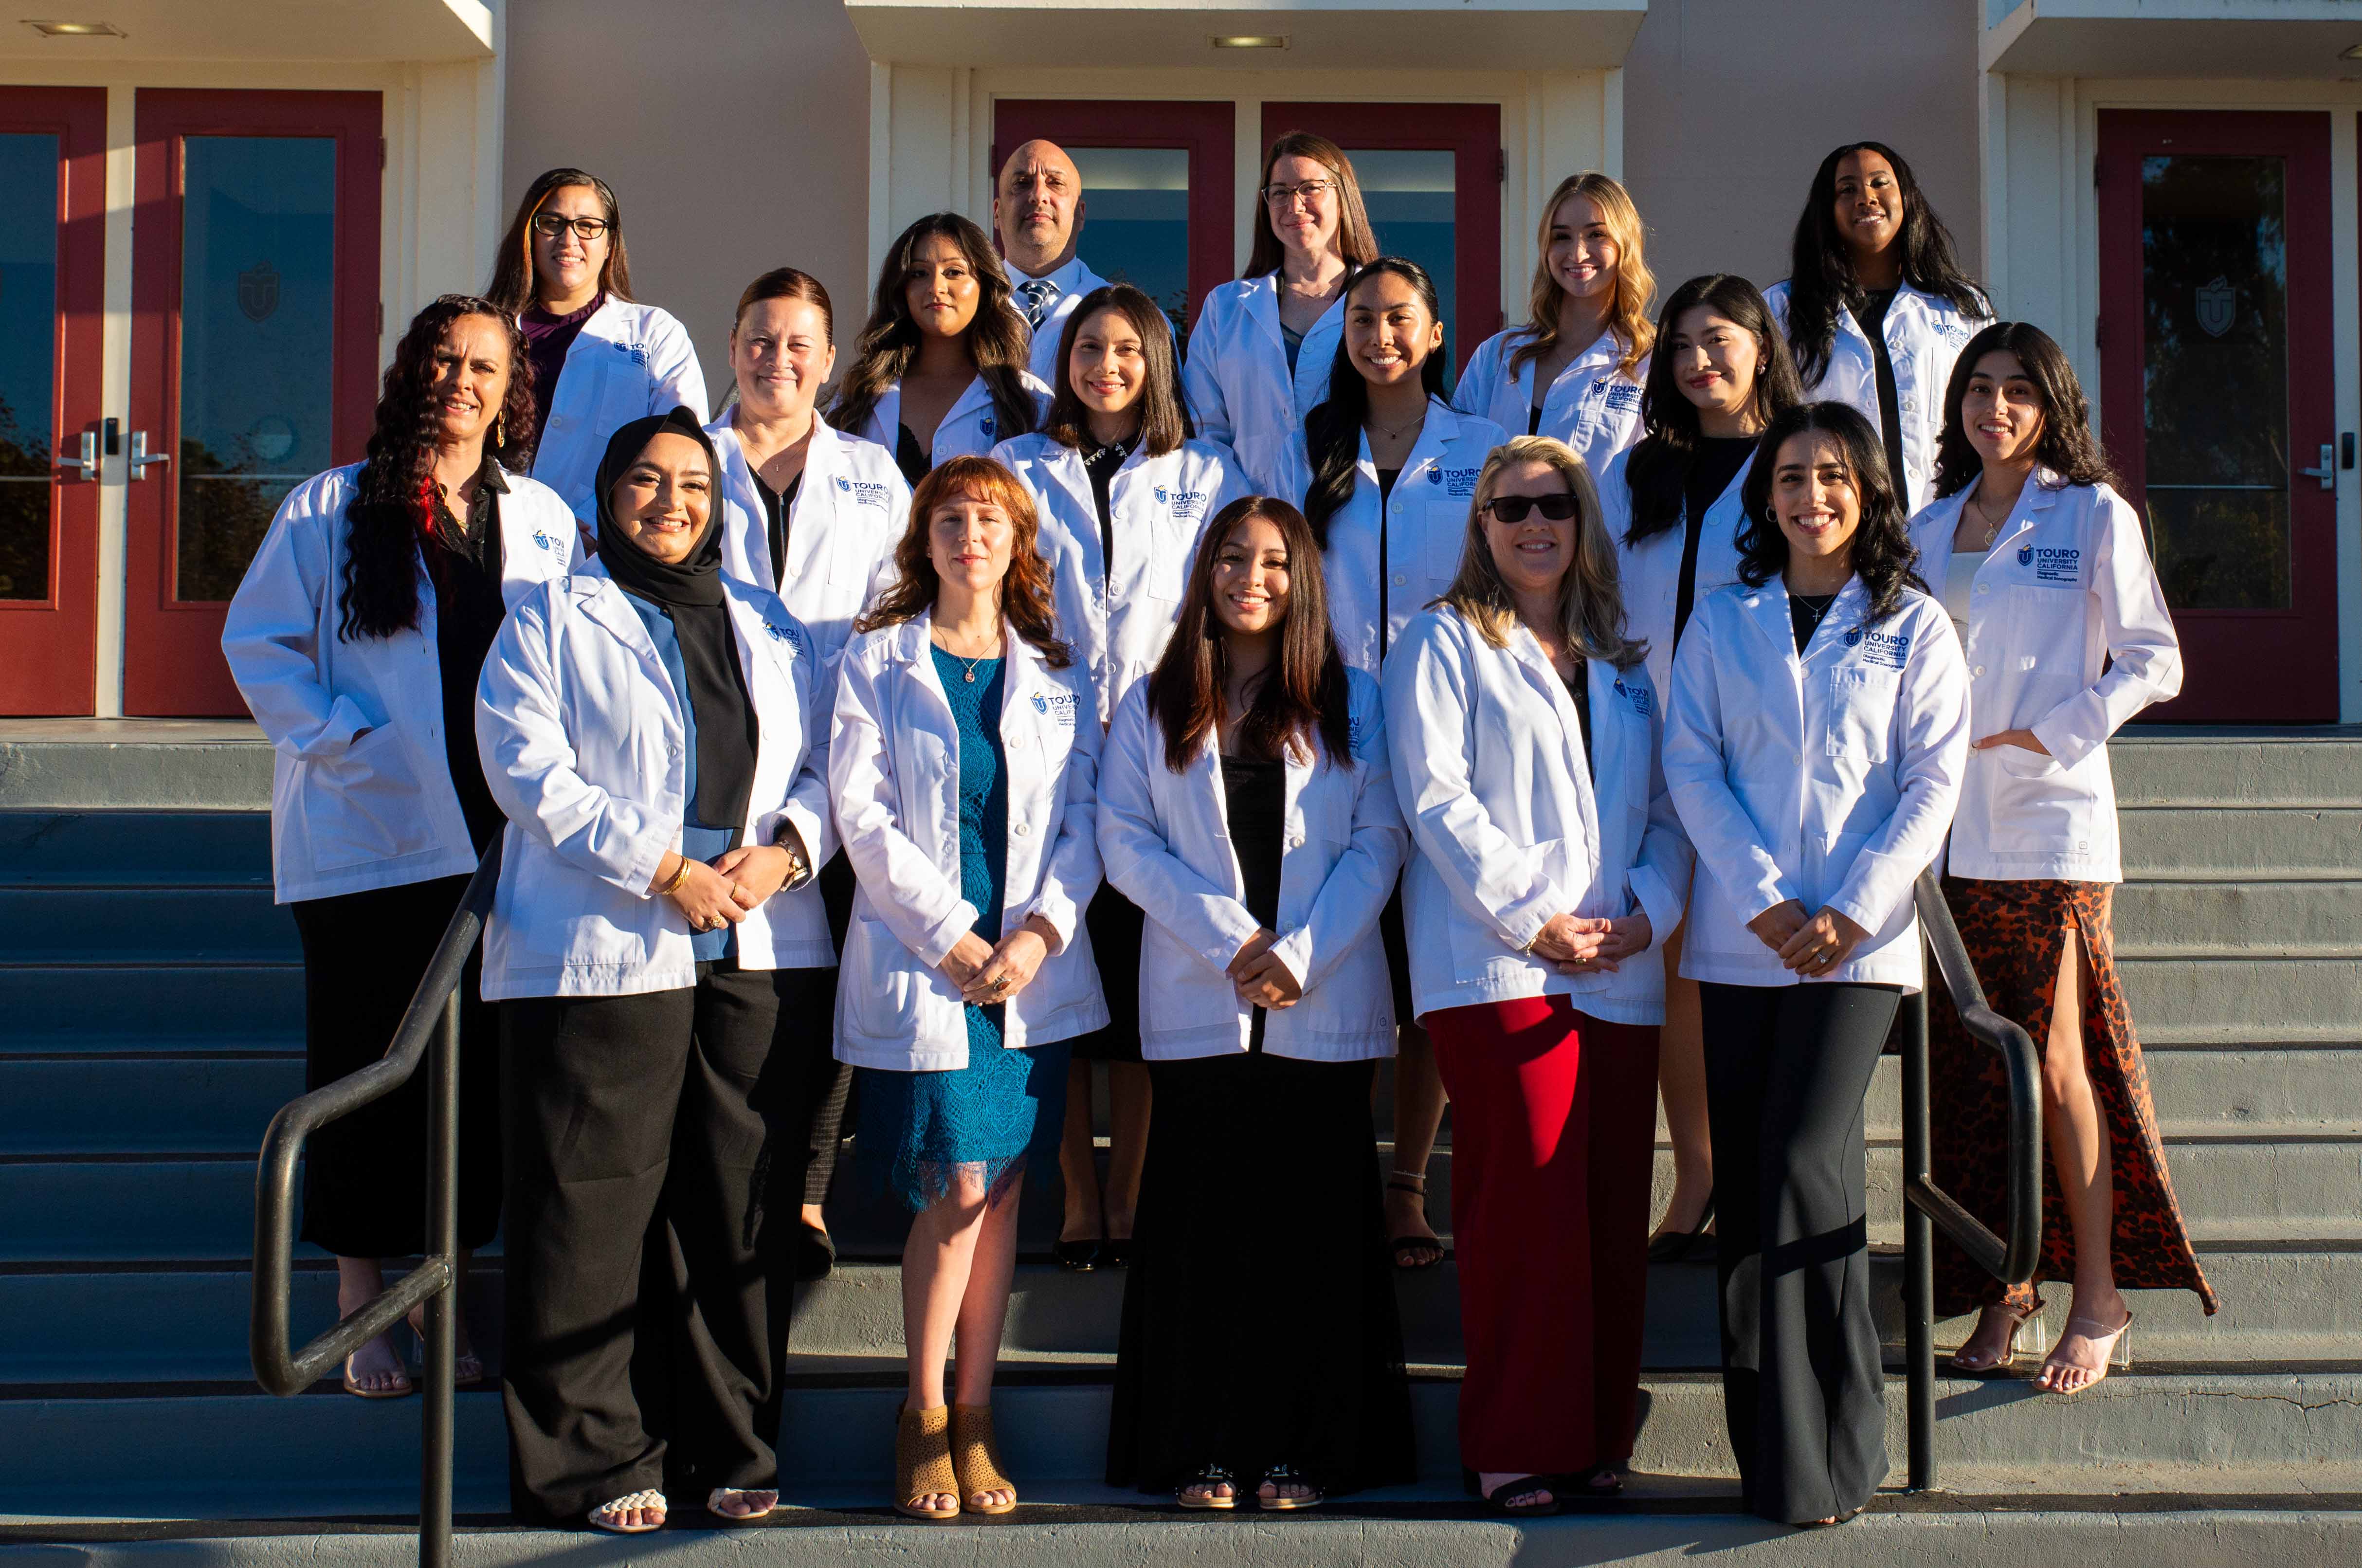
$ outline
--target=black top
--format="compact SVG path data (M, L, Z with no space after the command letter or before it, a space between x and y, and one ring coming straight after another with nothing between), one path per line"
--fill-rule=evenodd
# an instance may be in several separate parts
M1801 655L1808 645L1815 631L1838 595L1834 593L1816 595L1803 595L1791 591L1790 596L1792 624L1797 652Z
M1092 489L1101 535L1103 575L1112 581L1114 565L1110 497L1111 480L1139 443L1140 436L1137 432L1131 438L1084 451L1081 455Z
M1281 329L1286 359L1291 377L1295 374L1304 334L1295 332L1283 326Z
M507 489L497 465L486 458L463 525L437 495L435 527L422 546L436 595L436 639L447 767L476 852L481 856L506 820L488 790L476 741L475 718L478 684L485 657L504 620L506 609L501 587L504 558L496 498Z
M1381 468L1376 470L1381 491L1381 502L1378 535L1379 545L1377 627L1379 635L1379 655L1382 661L1385 654L1389 624L1387 589L1389 579L1387 550L1386 508L1390 502L1391 492L1401 472L1400 466L1391 469Z
M1675 650L1694 606L1697 561L1705 514L1725 491L1757 445L1756 437L1713 437L1701 436L1697 440L1683 480L1685 537L1677 588L1674 641Z
M894 459L909 483L915 488L923 479L932 467L928 453L921 447L917 439L908 425L898 424Z
M1867 292L1860 319L1872 348L1879 411L1884 447L1893 487L1906 512L1912 508L1912 499L1905 491L1897 385L1883 330L1883 319L1897 293L1895 289Z
M782 491L773 491L758 473L749 469L766 511L768 547L775 591L783 585L789 523L799 493L803 474L800 470Z
M1537 435L1543 412L1542 406L1539 403L1529 404L1529 416L1527 435L1531 436Z
M1577 712L1578 722L1586 762L1595 780L1597 765L1592 741L1593 728L1587 678L1587 661L1577 657L1573 675L1561 677Z
M1246 909L1264 929L1277 932L1285 820L1285 762L1259 761L1225 755L1220 759L1230 835L1241 872ZM1250 1034L1250 1053L1261 1051L1266 1010L1254 1008Z

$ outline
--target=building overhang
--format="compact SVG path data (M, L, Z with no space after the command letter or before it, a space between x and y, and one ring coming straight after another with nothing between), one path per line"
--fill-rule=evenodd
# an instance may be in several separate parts
M14 13L0 23L0 61L79 66L119 61L452 61L494 58L495 18L483 0L20 0ZM116 29L116 35L48 37L18 17L67 22L103 22Z
M1981 40L1981 62L1985 72L2094 78L2196 78L2327 81L2362 77L2362 61L2345 58L2344 51L2362 45L2362 5L2351 0L1986 0L1987 25Z
M1346 68L1420 67L1566 71L1619 67L1647 11L1646 0L1231 0L1175 4L1170 0L845 0L848 15L873 61L933 66ZM1286 39L1285 47L1220 47L1216 39Z

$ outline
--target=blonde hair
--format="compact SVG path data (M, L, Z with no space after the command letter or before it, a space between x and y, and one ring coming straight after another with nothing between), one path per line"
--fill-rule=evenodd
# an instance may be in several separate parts
M1575 559L1561 583L1558 627L1571 651L1625 668L1643 659L1647 646L1626 635L1617 552L1606 530L1595 484L1584 460L1567 445L1551 436L1517 436L1492 450L1482 467L1472 500L1460 562L1454 580L1434 604L1457 610L1493 647L1505 647L1509 631L1519 624L1510 591L1502 578L1485 534L1484 516L1506 469L1532 462L1545 465L1561 474L1577 502Z
M1551 233L1559 207L1572 196L1582 195L1595 204L1617 249L1615 291L1606 316L1606 328L1624 348L1617 369L1631 375L1654 347L1655 328L1649 314L1656 282L1645 261L1644 225L1630 195L1617 179L1595 170L1562 179L1543 207L1537 237L1537 263L1529 303L1529 335L1511 355L1507 368L1511 375L1552 353L1558 345L1560 312L1565 294L1549 265Z

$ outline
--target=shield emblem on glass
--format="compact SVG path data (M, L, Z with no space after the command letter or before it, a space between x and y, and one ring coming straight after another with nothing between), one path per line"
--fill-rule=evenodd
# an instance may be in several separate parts
M280 275L267 260L237 274L237 298L239 308L249 321L259 323L267 319L275 312L279 301Z
M2215 338L2224 337L2230 330L2236 318L2236 292L2224 276L2217 275L2210 282L2197 287L2194 293L2194 306L2197 322L2205 332Z

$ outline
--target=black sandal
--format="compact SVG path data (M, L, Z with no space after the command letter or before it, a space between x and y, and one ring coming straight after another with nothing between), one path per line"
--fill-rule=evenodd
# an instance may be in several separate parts
M1390 1242L1395 1267L1401 1272L1419 1272L1440 1266L1445 1248L1440 1237L1392 1236ZM1409 1193L1420 1198L1423 1216L1426 1193L1426 1177L1424 1174L1396 1170L1385 1184L1387 1190ZM1421 1257L1426 1253L1433 1253L1432 1257Z
M1541 1517L1557 1513L1561 1506L1559 1491L1545 1476L1529 1474L1505 1483L1485 1494L1485 1502L1496 1513L1507 1517ZM1546 1494L1549 1500L1512 1505L1507 1499L1536 1492Z
M1619 1498L1625 1490L1625 1478L1614 1463L1601 1463L1579 1474L1572 1479L1571 1490L1579 1496L1603 1500Z
M1301 1497L1263 1496L1258 1487L1257 1501L1259 1508L1267 1511L1293 1511L1318 1507L1325 1499L1325 1492L1292 1465L1282 1463L1269 1466L1264 1474L1263 1484L1274 1486L1275 1493L1279 1488L1291 1485L1304 1487L1308 1495Z
M1181 1508L1202 1510L1234 1510L1238 1506L1235 1478L1226 1466L1209 1463L1200 1468L1191 1479L1175 1489L1175 1501ZM1217 1496L1212 1489L1220 1485L1231 1485L1233 1493L1228 1496ZM1198 1487L1205 1489L1202 1496L1193 1497L1190 1494Z
M1091 1272L1098 1268L1102 1261L1103 1242L1097 1237L1072 1241L1059 1240L1054 1244L1053 1256L1057 1264L1066 1272L1079 1273Z
M827 1278L833 1272L836 1253L831 1234L822 1227L802 1223L797 1243L794 1276L798 1282L810 1282Z

